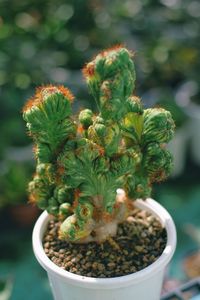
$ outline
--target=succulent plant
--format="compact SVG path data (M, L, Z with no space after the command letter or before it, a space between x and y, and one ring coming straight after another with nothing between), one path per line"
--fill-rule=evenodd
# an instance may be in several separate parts
M135 71L132 58L133 54L122 46L118 46L103 51L84 67L83 71L89 90L96 102L99 111L97 115L88 109L82 110L78 116L73 116L71 105L74 97L68 89L62 86L47 85L37 89L35 96L26 103L23 110L23 116L35 145L35 156L37 164L35 175L29 185L30 199L36 203L42 209L46 210L61 221L59 235L60 239L78 243L93 241L101 242L116 234L118 224L124 221L132 212L135 200L139 198L145 199L151 195L152 184L163 180L169 175L172 164L171 154L165 149L165 145L172 138L175 126L170 112L160 108L154 108L144 109L139 98L133 95L135 76ZM117 194L117 189L122 189L125 193Z

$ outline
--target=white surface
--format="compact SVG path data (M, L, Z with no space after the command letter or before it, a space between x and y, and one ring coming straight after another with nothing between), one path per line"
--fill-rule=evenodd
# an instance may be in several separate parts
M175 250L176 244L176 232L173 220L166 210L162 206L152 199L147 199L146 201L138 200L137 199L136 204L139 208L148 210L158 217L166 229L168 238L166 246L161 256L154 263L142 270L133 274L108 279L87 277L70 273L60 268L51 261L45 254L42 244L42 239L48 223L49 219L47 212L43 212L36 222L33 232L33 250L38 261L43 267L47 271L55 300L136 300L159 300L165 267L169 262Z

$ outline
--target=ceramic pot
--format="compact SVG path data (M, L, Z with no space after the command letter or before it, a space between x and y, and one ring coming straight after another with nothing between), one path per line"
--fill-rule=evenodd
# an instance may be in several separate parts
M55 300L134 300L159 300L160 296L165 269L172 257L176 246L176 231L174 223L170 215L162 206L152 199L148 199L144 201L140 200L136 200L136 206L150 212L158 218L167 231L167 241L166 246L161 256L153 263L149 266L138 272L128 275L112 278L95 278L82 276L71 273L60 268L51 261L46 255L43 248L42 241L45 232L50 218L47 212L43 212L36 222L33 232L33 250L38 261L47 272L54 297Z

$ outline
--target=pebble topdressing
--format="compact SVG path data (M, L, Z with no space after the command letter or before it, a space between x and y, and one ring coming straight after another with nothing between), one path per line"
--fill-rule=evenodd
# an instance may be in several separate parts
M138 271L153 263L162 253L165 247L167 238L166 231L161 225L159 221L153 216L147 212L135 209L133 216L129 217L126 222L119 225L117 235L111 241L107 241L101 244L94 243L94 242L86 244L75 244L59 240L58 237L59 222L55 220L50 221L43 241L44 249L47 256L58 266L68 271L79 275L98 278L105 278L116 277L130 274Z

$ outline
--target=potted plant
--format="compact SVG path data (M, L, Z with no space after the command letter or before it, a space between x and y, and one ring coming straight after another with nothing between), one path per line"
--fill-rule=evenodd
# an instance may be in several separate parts
M33 233L33 247L36 257L48 274L55 299L121 299L159 300L164 270L174 253L176 241L176 233L173 221L165 209L150 198L153 182L160 182L168 176L172 163L172 156L164 146L173 137L174 125L170 112L160 108L143 109L140 99L132 95L135 81L135 71L131 53L120 45L102 52L83 68L83 72L90 91L96 102L99 112L95 113L88 109L82 110L77 118L72 115L71 105L74 98L70 91L62 86L47 85L37 89L35 96L26 103L23 110L23 116L35 144L34 148L37 165L35 175L29 185L30 198L44 211L36 223ZM151 254L144 248L143 241L148 241L150 246ZM161 253L154 257L158 249ZM144 268L142 268L139 261L143 262ZM159 231L161 236L155 234ZM162 236L165 240L163 246ZM130 263L135 260L135 265Z

